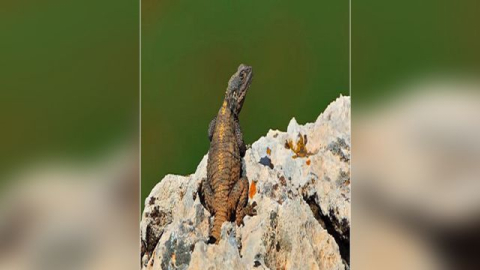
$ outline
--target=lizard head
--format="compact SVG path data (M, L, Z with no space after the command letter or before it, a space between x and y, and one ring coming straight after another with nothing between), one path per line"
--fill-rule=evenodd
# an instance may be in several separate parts
M246 94L251 83L253 75L252 67L241 64L238 68L236 73L232 75L229 81L226 93L225 101L226 100L229 107L235 115L239 114L242 108L244 100L245 100Z

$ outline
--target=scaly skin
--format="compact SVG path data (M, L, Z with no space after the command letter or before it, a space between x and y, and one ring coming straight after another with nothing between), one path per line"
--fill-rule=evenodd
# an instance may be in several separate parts
M210 148L208 157L207 172L207 178L202 180L199 190L200 199L205 208L215 217L212 230L209 239L209 243L218 243L222 225L225 221L235 221L240 226L243 222L244 215L256 215L255 204L248 205L248 190L249 186L248 179L242 176L242 158L245 154L246 149L238 119L238 115L240 112L253 75L251 67L242 64L231 78L229 82L223 103L217 115L212 121L209 126L209 130Z

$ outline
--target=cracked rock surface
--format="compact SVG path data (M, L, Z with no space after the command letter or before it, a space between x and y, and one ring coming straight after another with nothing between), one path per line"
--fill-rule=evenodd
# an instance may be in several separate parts
M272 130L258 140L247 150L244 160L244 169L250 185L249 202L257 202L257 216L244 218L244 225L238 227L233 223L227 222L223 224L219 245L206 244L212 220L209 213L200 203L197 192L201 179L206 176L207 154L203 158L194 174L187 176L167 175L155 186L146 200L141 222L142 269L330 269L349 269L350 231L350 97L341 96L331 103L315 122L299 126L294 117L288 125L287 132Z

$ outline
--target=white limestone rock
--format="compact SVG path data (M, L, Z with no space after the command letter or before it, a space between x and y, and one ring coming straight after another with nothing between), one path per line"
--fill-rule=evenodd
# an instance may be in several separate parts
M142 269L348 269L349 253L350 207L350 98L341 96L327 107L314 123L299 125L293 117L286 132L271 130L257 141L247 150L244 160L244 168L250 184L250 202L257 201L257 216L244 218L244 225L237 227L234 223L224 222L219 245L206 245L211 221L210 214L202 207L196 192L202 178L206 177L207 154L203 158L194 174L187 176L168 175L158 183L146 200L141 223L142 251Z

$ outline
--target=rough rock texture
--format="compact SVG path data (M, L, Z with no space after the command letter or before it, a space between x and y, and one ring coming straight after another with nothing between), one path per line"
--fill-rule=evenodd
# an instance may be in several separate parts
M156 185L146 200L141 222L142 264L143 269L349 269L350 192L350 97L340 97L321 114L314 123L299 125L294 118L290 122L286 132L272 130L255 142L245 155L244 166L250 185L250 202L257 201L257 216L244 218L244 226L238 227L233 223L225 222L222 228L221 240L217 246L206 244L212 222L210 215L202 206L197 195L197 190L201 179L206 176L207 154L203 158L194 174L187 176L168 175Z

